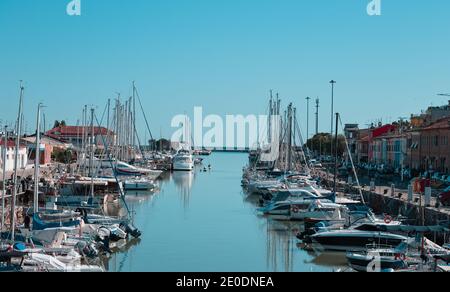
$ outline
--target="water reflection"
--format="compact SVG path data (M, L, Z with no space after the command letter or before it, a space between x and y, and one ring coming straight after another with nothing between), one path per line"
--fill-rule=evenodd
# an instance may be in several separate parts
M114 247L110 249L116 254L112 254L111 257L106 257L102 259L102 263L107 271L120 272L125 271L125 263L129 262L131 265L133 261L133 254L132 249L137 247L140 243L142 239L134 239L129 240L122 240L116 243Z
M300 223L285 221L272 220L271 218L267 218L267 266L268 270L276 272L292 272L294 267L294 255L297 249L297 241L295 237L302 227Z
M345 253L333 252L323 252L311 250L304 250L303 246L296 237L297 234L305 230L304 223L291 221L274 219L274 217L257 214L261 221L265 223L266 233L266 266L268 271L279 272L289 272L298 271L300 267L305 267L309 266L311 270L316 270L331 271L340 268L345 268L347 264ZM260 205L260 200L259 196L244 194L244 202L256 210ZM301 268L302 272L305 269Z
M240 183L242 165L246 163L247 154L213 154L214 169L205 172L199 167L193 172L184 172L164 173L159 180L160 191L155 193L127 193L127 201L135 217L135 224L143 233L141 240L118 245L118 253L112 255L108 262L109 271L168 271L243 272L331 271L345 264L345 255L321 254L306 251L301 248L295 235L305 229L301 222L279 221L269 217L258 215L256 210L259 206L259 197L243 195Z
M192 188L194 183L194 180L196 175L196 171L176 171L178 172L173 172L171 177L177 190L181 197L181 202L186 209L189 205L192 192Z
M312 260L303 262L306 264L313 264L317 266L325 267L334 269L341 268L345 268L347 267L347 263L346 254L343 252L330 252L326 251L328 252L308 252L308 253L312 258Z

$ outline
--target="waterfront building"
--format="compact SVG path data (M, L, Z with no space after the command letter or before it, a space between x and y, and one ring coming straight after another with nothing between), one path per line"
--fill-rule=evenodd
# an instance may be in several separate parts
M415 128L422 128L428 126L429 126L437 121L446 117L450 116L450 100L449 100L447 105L439 106L433 106L429 107L426 111L418 115L411 115L411 125Z
M357 160L357 144L359 129L359 125L357 124L346 124L344 128L344 134L347 140L350 154L354 162L358 161ZM344 152L344 157L347 164L349 161L349 155L347 151Z
M40 146L39 155L40 165L46 165L52 163L52 155L56 149L57 150L64 151L73 147L72 144L63 142L57 139L50 137L46 135L42 135L40 138ZM33 136L28 136L23 138L22 140L27 146L29 159L34 162L36 155L36 135L31 135Z
M407 160L407 149L408 135L405 133L390 133L374 138L372 147L373 149L373 162L377 165L382 165L387 167L396 169L401 167L405 167L405 160Z
M450 168L450 116L440 119L428 125L420 128L416 128L413 123L401 130L398 124L386 125L366 130L359 130L356 142L356 151L355 155L358 163L370 163L377 166L382 166L397 169L403 167L410 170L413 176L426 171L437 172L444 174L449 174Z
M6 171L9 172L14 170L15 154L16 143L15 140L8 140L6 144L2 138L0 144L0 152L2 155L0 155L0 170L4 169L3 168L3 164L6 163ZM25 144L20 144L19 148L18 159L18 168L23 169L27 167L28 161L27 148ZM6 161L3 161L3 155L4 151L6 151Z
M358 163L366 163L370 160L368 160L369 152L369 129L363 129L365 130L360 130L358 134L358 138L356 142L356 151L357 151L356 155Z
M358 134L358 138L356 141L356 155L358 163L376 163L378 158L379 152L381 152L381 149L375 148L379 145L373 143L378 137L392 133L397 129L397 126L389 124L387 125L383 125L379 124L377 128L373 126L371 128L367 129L360 130Z
M449 143L450 137L450 116L445 118L441 119L430 125L414 131L411 140L411 147L410 145L412 167L420 171L435 171L448 174L450 169L450 147Z
M72 144L76 148L82 148L83 144L83 141L89 141L92 135L92 131L91 127L75 126L60 126L50 130L45 133L46 136L68 143ZM112 131L104 127L93 127L95 145L97 146L97 149L104 149L103 141L107 141L110 145L115 144L116 138L116 134ZM86 137L83 140L83 134Z

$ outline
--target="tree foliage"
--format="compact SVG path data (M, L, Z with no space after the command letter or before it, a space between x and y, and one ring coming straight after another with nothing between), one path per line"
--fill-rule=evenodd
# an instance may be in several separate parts
M63 127L67 126L66 125L66 121L64 120L60 121L56 120L54 123L54 128Z
M52 154L52 158L55 162L62 163L70 163L72 159L73 155L72 151L70 150L55 149Z
M334 148L335 140L335 136L332 137L330 133L319 133L312 138L308 140L307 144L308 148L318 154L327 155L331 155L331 149ZM346 150L345 139L343 135L338 135L338 155L341 157ZM334 149L333 154L334 156Z

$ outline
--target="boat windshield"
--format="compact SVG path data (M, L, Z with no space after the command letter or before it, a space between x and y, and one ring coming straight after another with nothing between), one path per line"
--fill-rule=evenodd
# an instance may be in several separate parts
M176 161L181 162L189 163L192 162L192 161L190 157L186 157L180 156L182 157L178 157L177 156Z
M363 224L359 226L353 229L356 229L354 230L365 231L379 231L379 229L376 225L368 224Z

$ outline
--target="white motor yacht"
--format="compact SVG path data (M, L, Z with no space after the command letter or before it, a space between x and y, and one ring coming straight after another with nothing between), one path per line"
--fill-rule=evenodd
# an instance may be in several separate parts
M173 165L173 170L176 171L192 171L194 168L194 160L192 155L190 151L182 149L178 151L176 155L174 156L172 161Z

